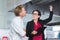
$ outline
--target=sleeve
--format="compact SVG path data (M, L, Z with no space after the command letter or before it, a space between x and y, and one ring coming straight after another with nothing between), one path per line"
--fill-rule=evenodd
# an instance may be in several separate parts
M49 18L46 19L42 21L44 25L45 24L46 24L52 20L53 15L53 11L50 11L50 13Z
M46 27L42 27L37 29L37 34L35 35L38 35L42 33L43 32L45 32L43 31L47 28Z
M18 33L19 35L24 36L26 33L21 26L23 25L19 23L19 20L14 20L11 25L13 26L11 27L15 30L14 31Z
M28 21L26 28L26 36L29 37L33 36L31 33L29 22Z

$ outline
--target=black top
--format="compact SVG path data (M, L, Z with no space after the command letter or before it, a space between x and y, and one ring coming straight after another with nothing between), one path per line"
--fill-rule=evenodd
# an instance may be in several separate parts
M42 27L37 29L37 34L35 35L40 35L41 32L43 36L42 37L43 39L41 40L45 40L44 31L44 29L47 27L44 27L44 25L51 21L53 16L53 11L50 11L50 13L49 18L45 19L46 20L42 20L40 19L39 21L42 25ZM27 40L32 40L33 36L36 36L31 34L31 33L34 29L34 21L32 21L34 20L30 21L27 23L26 30L26 36L30 38Z

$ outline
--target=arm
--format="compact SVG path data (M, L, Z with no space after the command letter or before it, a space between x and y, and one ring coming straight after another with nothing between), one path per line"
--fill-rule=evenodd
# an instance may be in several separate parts
M49 18L48 18L44 20L42 20L43 24L46 24L52 20L53 15L53 11L50 11L50 13Z
M27 37L31 37L32 36L29 23L28 21L26 28L26 35Z
M13 20L13 21L11 25L13 30L18 34L23 37L24 37L26 33L23 29L22 27L21 29L21 26L19 22L19 20Z
M43 33L46 28L47 27L42 27L37 29L37 34L35 35L38 35L42 33Z
M41 27L39 28L35 31L32 32L32 35L39 35L44 32L44 31L46 27Z
M49 18L46 19L42 21L44 25L45 24L46 24L52 20L53 14L53 8L51 4L50 6L50 13Z

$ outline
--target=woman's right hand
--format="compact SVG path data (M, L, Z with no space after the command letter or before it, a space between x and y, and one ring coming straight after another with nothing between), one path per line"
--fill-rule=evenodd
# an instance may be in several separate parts
M51 4L49 7L50 11L53 11L53 6Z

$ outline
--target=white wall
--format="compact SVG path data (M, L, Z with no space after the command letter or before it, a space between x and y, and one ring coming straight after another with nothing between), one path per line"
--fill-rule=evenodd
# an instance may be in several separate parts
M7 8L8 10L6 3L6 1L4 0L0 0L0 28L2 28L6 27L6 23L7 21L6 22L7 18Z
M11 19L8 19L12 17L10 16L14 16L12 14L14 13L10 13L7 11L11 10L17 6L21 4L23 4L31 0L17 0L19 1L15 0L0 0L0 28L10 28L8 26L10 25L7 23L11 22L9 20Z

